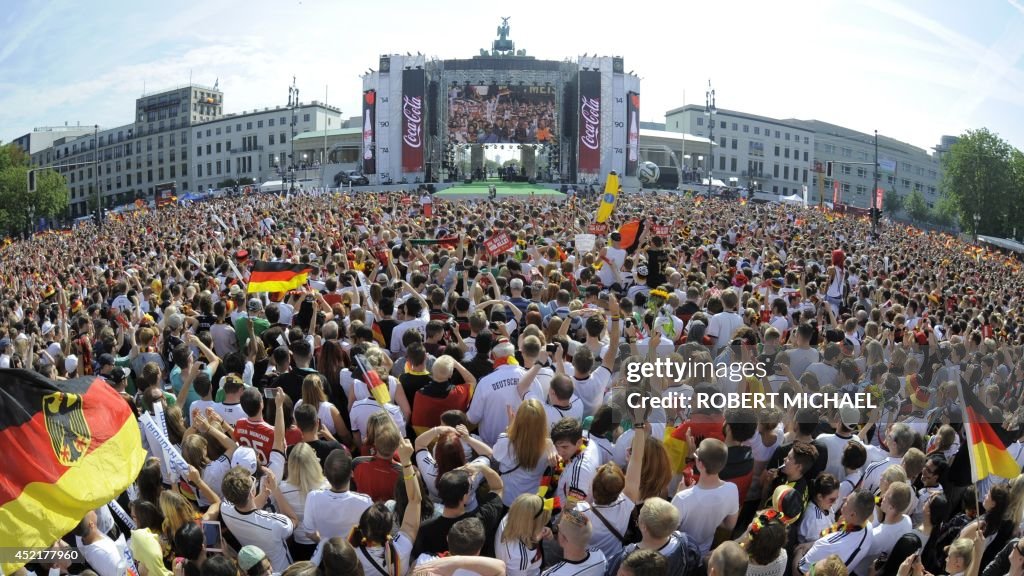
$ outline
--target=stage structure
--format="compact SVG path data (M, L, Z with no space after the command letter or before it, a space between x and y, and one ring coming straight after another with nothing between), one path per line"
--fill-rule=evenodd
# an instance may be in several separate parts
M513 150L519 157L518 179L544 182L571 183L603 182L605 174L613 170L624 176L625 184L634 186L639 157L640 80L634 73L625 73L623 57L581 55L574 60L537 60L509 40L508 18L504 18L491 48L471 58L442 60L418 54L382 54L376 70L371 69L363 77L363 122L362 169L373 184L461 181L480 177L485 169L485 150Z

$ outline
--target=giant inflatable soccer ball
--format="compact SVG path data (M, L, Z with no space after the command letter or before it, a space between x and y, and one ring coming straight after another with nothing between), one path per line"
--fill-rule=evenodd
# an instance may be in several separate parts
M658 181L660 174L660 169L655 163L647 161L642 163L638 168L637 173L637 177L643 184L650 185L654 184Z

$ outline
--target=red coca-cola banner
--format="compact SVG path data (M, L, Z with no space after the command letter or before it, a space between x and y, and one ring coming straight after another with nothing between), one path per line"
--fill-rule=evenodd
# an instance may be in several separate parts
M579 71L579 116L578 139L578 172L595 173L600 171L601 106L601 76L599 71Z
M364 92L363 101L362 168L363 174L376 174L375 128L375 112L376 90L369 90Z
M418 172L424 170L424 156L425 74L423 69L403 70L402 89L402 167L404 172Z

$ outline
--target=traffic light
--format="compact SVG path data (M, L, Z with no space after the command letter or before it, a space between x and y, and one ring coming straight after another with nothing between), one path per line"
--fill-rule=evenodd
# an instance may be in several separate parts
M827 161L826 164L826 177L828 178L832 178L833 176L833 161Z

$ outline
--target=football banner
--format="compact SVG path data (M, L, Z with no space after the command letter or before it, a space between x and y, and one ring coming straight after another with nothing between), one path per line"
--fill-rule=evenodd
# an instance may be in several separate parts
M484 246L490 256L495 256L501 254L512 248L514 243L504 231L495 233L484 241Z
M304 264L295 264L284 262L274 262L256 261L252 269L247 289L247 293L270 292L286 292L302 286L307 283L309 272L316 270L312 266Z
M146 459L137 422L128 404L103 379L88 377L65 381L51 381L36 373L22 370L0 370L0 442L4 455L4 464L0 469L0 541L4 546L47 547L76 527L87 512L107 504L134 482ZM0 572L11 574L24 564L6 557L0 560Z
M403 70L402 81L402 168L404 172L418 172L424 170L424 111L425 73L423 69Z

